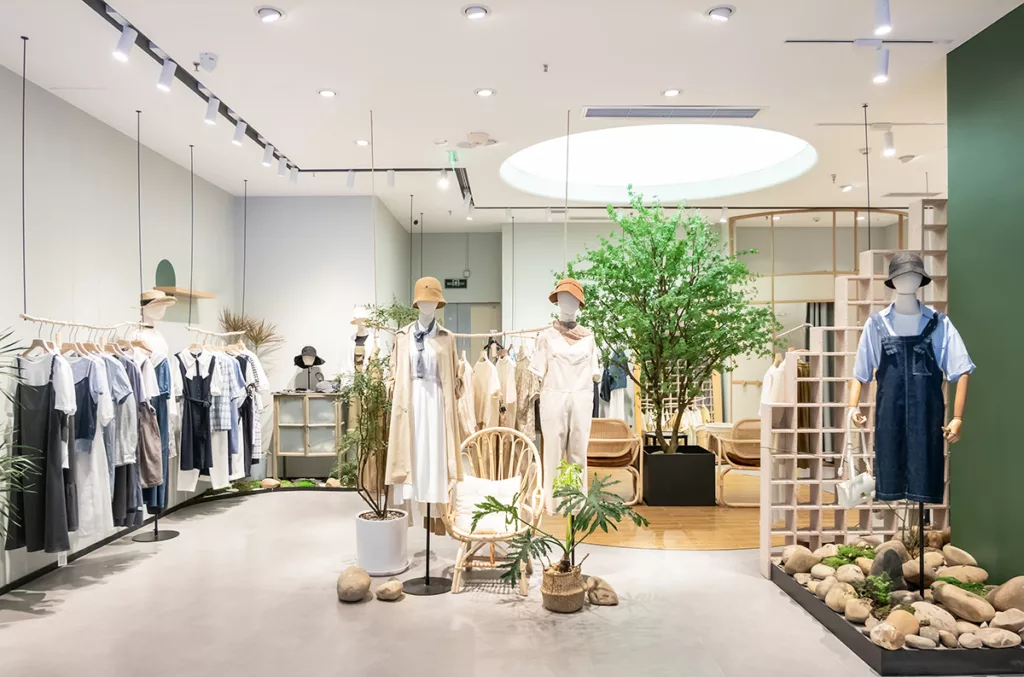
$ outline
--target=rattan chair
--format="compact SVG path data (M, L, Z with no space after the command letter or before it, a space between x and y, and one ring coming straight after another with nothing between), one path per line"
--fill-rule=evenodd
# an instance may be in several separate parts
M727 435L711 435L715 449L717 460L716 474L717 478L716 494L720 504L730 507L759 507L760 503L731 503L726 501L724 488L725 476L734 469L747 470L760 468L761 459L760 428L760 419L748 418L736 422Z
M530 525L536 525L542 514L542 489L540 456L534 443L520 432L507 428L488 428L472 434L461 444L460 459L465 475L490 480L501 480L520 477L518 506L520 518ZM518 523L504 533L475 533L461 529L456 521L458 483L452 480L449 485L449 504L443 516L449 534L460 543L454 568L452 592L457 594L462 588L463 572L472 569L495 569L507 561L506 543L513 537L526 531L528 527ZM524 565L524 575L520 581L519 592L524 595L528 594L528 576L533 567Z
M589 477L600 476L618 482L607 489L610 492L619 495L627 505L632 506L641 502L643 487L642 477L638 469L641 440L632 430L626 422L620 419L593 419L587 451L587 473Z

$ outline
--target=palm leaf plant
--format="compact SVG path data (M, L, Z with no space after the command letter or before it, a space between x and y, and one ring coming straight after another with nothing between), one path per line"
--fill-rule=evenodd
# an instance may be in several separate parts
M518 524L530 527L510 540L507 560L502 566L503 572L501 578L513 585L518 584L522 574L522 566L535 559L546 561L548 568L565 574L572 569L576 548L599 529L606 533L610 530L618 530L618 523L627 518L637 526L648 526L648 521L624 503L621 497L606 490L617 482L595 475L586 493L582 489L582 469L577 465L562 461L553 484L553 496L558 502L557 513L566 518L566 531L563 539L521 519L518 510L518 493L507 505L490 496L478 504L473 514L472 529L475 530L480 520L489 515L496 514L504 515L507 526ZM557 561L550 559L553 552L559 555Z
M20 490L27 475L36 465L31 458L13 455L13 447L8 443L13 432L9 427L0 428L0 542L6 538L10 526L17 524L17 517L11 513L10 498L13 492ZM0 381L10 380L15 383L21 380L15 360L17 354L22 348L13 337L14 330L9 328L0 333ZM13 388L7 387L8 383L0 383L0 390L9 401L13 402Z

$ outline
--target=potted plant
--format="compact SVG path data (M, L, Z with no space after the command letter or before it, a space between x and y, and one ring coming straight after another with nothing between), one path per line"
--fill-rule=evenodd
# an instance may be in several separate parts
M714 456L705 450L684 444L680 437L681 415L666 415L685 411L695 400L714 371L727 372L735 368L735 358L745 355L770 356L775 332L780 327L770 307L751 304L756 278L738 257L729 254L717 228L700 214L678 210L668 216L658 201L648 206L629 186L631 211L622 213L609 206L608 215L622 231L601 239L599 248L588 250L569 265L567 274L583 283L588 305L581 310L580 321L592 330L605 360L619 365L653 404L655 446L645 447L644 496L648 505L684 505L695 487L714 504Z
M473 516L472 529L487 515L504 514L507 526L517 523L530 527L527 531L514 537L509 543L508 560L503 566L502 578L515 586L533 559L546 561L541 589L544 607L552 611L566 613L578 611L583 605L586 589L581 569L584 558L577 564L574 559L577 547L599 528L606 533L609 528L617 531L617 524L627 517L637 526L648 526L648 521L623 503L622 498L605 490L617 482L601 477L594 477L585 495L582 490L582 469L577 465L562 461L553 484L553 497L560 500L556 512L566 518L566 530L564 540L522 520L517 509L518 494L507 505L490 496L476 506ZM552 551L561 553L556 562L550 559Z

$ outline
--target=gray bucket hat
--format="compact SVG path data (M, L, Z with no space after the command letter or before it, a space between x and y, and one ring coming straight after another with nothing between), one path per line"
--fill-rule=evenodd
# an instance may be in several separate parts
M920 274L922 277L920 287L928 286L932 280L925 270L923 261L920 255L912 251L900 251L895 254L889 264L888 276L884 284L890 288L894 288L893 280L898 276L911 272Z

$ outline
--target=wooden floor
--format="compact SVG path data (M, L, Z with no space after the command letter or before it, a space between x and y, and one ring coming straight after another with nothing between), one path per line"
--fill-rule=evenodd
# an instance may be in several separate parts
M671 550L728 550L757 548L759 544L759 510L755 508L701 507L653 507L641 505L634 508L650 522L650 527L637 528L631 522L619 524L619 531L597 532L588 539L587 543L632 548ZM725 491L729 502L758 502L760 478L756 475L743 475L731 473L726 476ZM545 517L541 527L553 534L564 534L564 519Z

